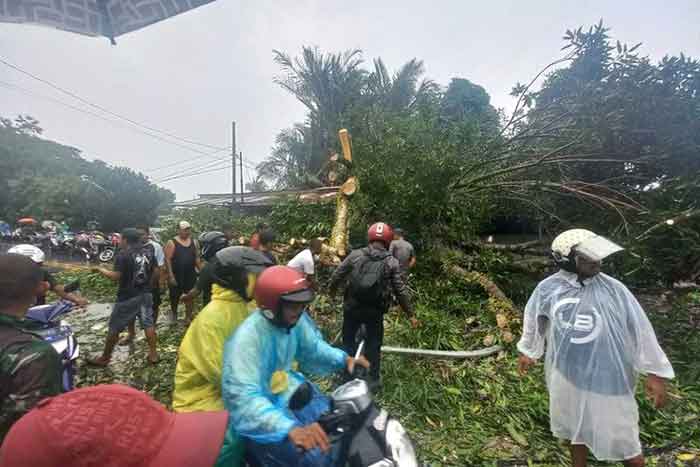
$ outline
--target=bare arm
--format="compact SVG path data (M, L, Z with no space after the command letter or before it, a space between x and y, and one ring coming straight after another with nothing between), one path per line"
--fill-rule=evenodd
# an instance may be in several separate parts
M169 281L172 285L176 285L175 280L174 273L172 267L172 260L174 255L175 249L174 241L170 240L167 243L164 249L165 259L165 266Z
M409 268L411 269L415 267L416 263L416 257L414 256L410 258L409 264Z
M88 304L88 300L80 296L81 295L66 292L63 285L57 285L53 288L53 292L58 296L63 299L74 303L78 305L83 306Z
M121 272L119 271L111 271L101 267L96 267L91 270L94 272L96 272L111 280L115 282L119 281L121 277Z

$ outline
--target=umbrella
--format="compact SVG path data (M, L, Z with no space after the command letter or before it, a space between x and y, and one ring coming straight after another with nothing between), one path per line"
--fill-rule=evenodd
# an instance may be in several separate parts
M27 218L22 218L17 221L17 224L36 224L37 222L35 219L30 217L25 217Z
M0 0L0 22L15 23L30 23L53 27L67 31L92 36L103 36L109 38L112 44L116 44L114 38L126 33L140 29L157 22L209 3L214 0L83 0L79 1L69 0Z

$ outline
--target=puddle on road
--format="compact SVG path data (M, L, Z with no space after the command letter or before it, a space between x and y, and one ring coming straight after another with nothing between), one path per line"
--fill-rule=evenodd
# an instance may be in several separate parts
M110 364L107 368L94 367L87 364L85 359L101 355L103 350L108 328L109 317L112 310L112 303L94 303L87 306L84 311L75 311L64 318L71 326L80 346L80 357L78 361L77 385L81 386L104 383L120 382L126 384L133 383L134 375L130 375L126 365L130 358L142 358L134 356L136 349L146 346L145 337L137 322L136 337L135 342L129 345L117 345L114 350ZM158 328L167 327L168 323L158 322ZM121 335L126 336L126 330ZM167 321L164 317L161 321Z

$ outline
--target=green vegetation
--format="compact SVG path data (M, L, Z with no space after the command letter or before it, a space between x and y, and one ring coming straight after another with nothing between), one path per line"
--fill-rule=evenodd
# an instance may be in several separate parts
M566 465L568 454L549 433L548 402L541 365L523 379L517 374L514 349L508 345L505 351L493 357L479 360L449 361L386 356L383 361L384 389L379 398L381 404L399 417L409 430L423 459L436 466L496 465L496 461L513 460L513 465ZM641 385L638 397L640 404L642 439L647 449L662 448L664 452L653 455L649 464L661 466L692 465L675 460L678 452L700 452L698 415L700 411L700 363L694 354L700 343L700 297L697 293L678 299L668 306L657 296L645 295L641 297L662 343L675 367L678 379L671 385L670 405L662 411L656 411L645 399ZM418 316L423 325L417 332L409 327L404 317L394 312L386 317L386 344L452 350L479 348L483 337L497 331L494 315L485 310L488 297L467 285L423 278L412 284L416 290ZM162 324L158 328L161 362L156 368L146 364L146 345L139 341L130 356L124 355L108 370L80 367L80 382L84 385L118 381L145 390L166 405L170 406L177 349L185 328L179 323L172 327ZM329 341L339 336L341 320L340 301L321 294L314 304L313 313ZM107 322L104 317L100 320L77 321L83 354L100 352ZM93 300L102 300L114 293L114 287L86 272L69 272L60 279L80 278L86 295ZM333 387L331 379L320 383L327 389ZM682 449L672 449L677 441Z
M33 216L40 220L66 221L72 228L83 228L91 221L97 221L104 231L114 231L143 222L154 222L159 211L174 201L174 194L153 184L142 175L127 168L110 166L100 160L90 161L85 160L78 149L40 138L42 131L37 121L29 117L20 116L14 121L0 117L0 189L4 194L0 199L0 219L12 223L20 217Z

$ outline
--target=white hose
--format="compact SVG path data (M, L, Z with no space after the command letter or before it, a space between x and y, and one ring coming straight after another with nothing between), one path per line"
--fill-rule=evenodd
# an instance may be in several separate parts
M404 355L412 355L425 357L446 358L460 359L469 358L475 358L488 356L497 353L502 350L502 346L497 345L473 351L447 351L431 350L404 348L400 347L384 346L380 347L383 353L390 353Z

